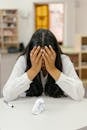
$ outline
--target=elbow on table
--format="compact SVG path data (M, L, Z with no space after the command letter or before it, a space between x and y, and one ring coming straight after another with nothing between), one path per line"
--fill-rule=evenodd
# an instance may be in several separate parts
M74 100L79 101L80 101L84 98L85 92L85 88L84 90L83 84L81 80L77 80L79 81L75 84L76 86L74 87L76 87L75 91Z
M18 97L15 97L12 90L8 90L5 86L5 88L3 88L3 94L4 100L8 102L13 100L17 98Z

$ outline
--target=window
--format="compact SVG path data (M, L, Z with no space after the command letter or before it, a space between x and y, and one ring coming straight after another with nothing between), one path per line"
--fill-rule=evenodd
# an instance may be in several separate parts
M61 4L49 4L49 28L55 35L58 41L61 43L63 42L63 34L64 30L63 32L64 26L64 5L60 3Z

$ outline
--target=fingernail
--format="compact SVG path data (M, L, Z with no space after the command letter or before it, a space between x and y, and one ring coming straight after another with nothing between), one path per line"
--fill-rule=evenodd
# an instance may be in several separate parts
M40 48L40 46L37 47Z
M47 48L47 46L44 47Z
M44 49L41 49L41 52L44 52Z
M50 48L53 48L51 47L53 46L49 45Z
M31 49L35 49L37 47L35 46Z

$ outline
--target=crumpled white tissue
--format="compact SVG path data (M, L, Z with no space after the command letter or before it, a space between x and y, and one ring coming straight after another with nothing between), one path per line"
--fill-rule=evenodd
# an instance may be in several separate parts
M35 114L36 115L40 113L45 110L45 103L43 99L42 98L38 98L40 99L37 99L34 105L32 110L32 114Z

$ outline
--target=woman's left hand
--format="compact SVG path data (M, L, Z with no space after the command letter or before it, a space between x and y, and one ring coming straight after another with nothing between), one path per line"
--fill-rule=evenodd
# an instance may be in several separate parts
M45 47L42 51L43 51L42 56L45 62L46 70L49 72L55 68L55 66L56 54L52 47L50 45L49 48L46 46Z
M49 49L46 45L45 47L46 48L41 51L43 51L42 56L45 62L46 69L51 76L56 80L58 79L60 72L55 66L56 54L52 47L49 45Z

